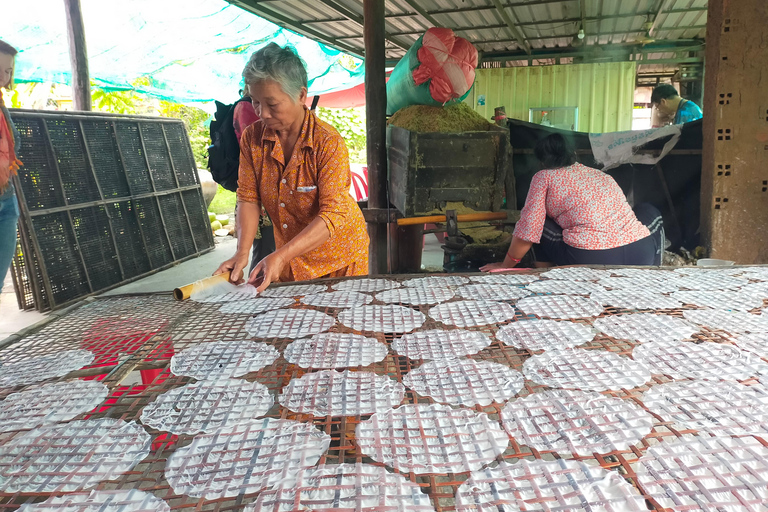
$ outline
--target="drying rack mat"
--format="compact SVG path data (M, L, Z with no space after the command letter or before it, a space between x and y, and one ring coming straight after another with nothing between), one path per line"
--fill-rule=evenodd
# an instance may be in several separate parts
M410 371L403 379L403 384L423 396L429 397L440 403L472 407L476 405L487 406L494 402L501 403L516 395L524 386L524 379L521 373L504 365L488 361L479 361L471 359L449 359L428 362L417 368Z
M355 464L331 464L300 470L295 477L281 481L270 489L261 492L256 502L246 507L243 512L289 512L299 510L311 510L382 511L391 510L399 512L435 512L427 494L422 493L420 487L399 474L391 473L382 467L361 463Z
M737 276L742 274L746 271L746 267L737 267L733 266L727 267L718 267L712 268L693 266L688 266L686 267L680 267L673 270L674 273L684 276L695 275L701 275L703 276L712 275Z
M747 386L727 381L710 381L694 380L690 381L673 382L655 386L643 394L642 401L647 408L665 421L672 421L681 429L693 429L716 436L756 435L763 437L768 436L768 390L761 385Z
M587 281L550 279L533 282L525 288L531 292L547 294L570 295L589 295L594 292L605 291L605 288L594 283Z
M768 507L768 448L754 437L729 438L725 437L696 437L682 440L664 442L650 448L636 465L637 482L650 498L663 507L682 512L697 510L711 511L738 510L757 512Z
M559 267L540 274L540 278L562 280L589 281L594 281L611 276L611 271L608 270L596 269L585 267Z
M201 381L173 389L162 394L143 409L140 422L160 431L166 431L176 435L210 432L220 427L247 422L267 414L274 404L274 400L267 387L261 383L230 379L208 381Z
M22 505L17 512L170 512L171 510L168 504L161 499L137 489L129 490L96 490L88 492L81 492L50 498L42 503Z
M741 349L750 352L763 359L768 359L768 333L756 333L754 334L744 334L733 336L733 343Z
M475 354L492 344L490 336L482 332L457 329L449 330L434 329L411 333L395 339L391 345L393 350L398 354L413 360L431 360L448 359Z
M762 297L740 291L734 291L726 290L724 291L681 291L673 293L671 297L685 304L690 305L715 309L749 311L763 306L763 301Z
M433 276L410 279L402 282L403 285L407 287L437 287L458 286L471 283L468 277L452 275L448 276Z
M601 317L594 320L594 326L606 335L618 339L624 339L644 343L655 341L674 341L687 339L699 331L699 327L678 317L651 313L633 313L621 315Z
M663 269L640 268L628 267L621 268L614 268L610 269L611 273L615 276L640 279L645 280L662 280L674 277L675 275L672 271Z
M371 305L342 311L338 316L338 320L342 325L358 331L389 333L408 332L421 327L426 319L423 313L407 307L395 305Z
M327 291L327 286L318 284L300 284L298 285L292 285L269 288L260 293L260 297L295 297L316 294Z
M184 350L172 356L170 370L174 375L187 376L200 380L230 378L239 377L259 370L270 365L279 357L279 353L274 347L262 342L246 340L238 341L223 341L202 343Z
M16 362L11 362L7 360L0 360L0 388L9 388L31 384L57 377L64 376L73 371L81 369L94 361L95 355L88 350L76 349L62 351L56 353L23 360Z
M616 308L629 309L676 309L682 306L681 302L670 297L657 292L648 291L640 289L633 289L629 290L616 290L596 292L591 294L591 299L606 306L612 306Z
M444 324L459 327L471 327L502 323L515 318L515 308L503 302L484 300L462 300L443 304L434 307L429 310L429 316L435 320Z
M564 349L575 347L589 342L594 339L596 332L588 326L567 321L543 320L533 319L517 321L502 327L496 332L496 338L504 344L518 349L532 351Z
M20 392L11 394L0 402L0 432L29 429L44 424L68 421L83 413L91 411L105 400L109 392L108 388L98 381L71 380L73 381L62 381L29 387Z
M563 454L573 454L589 457L596 453L603 454L619 450L626 450L636 444L652 430L653 418L649 413L631 402L597 393L569 390L546 390L509 403L501 411L502 426L519 443L541 451L554 451Z
M405 387L393 379L370 372L324 370L319 372L306 374L299 378L291 380L282 390L278 398L280 404L291 411L301 414L310 414L317 417L336 416L359 416L392 409L401 403L405 394Z
M283 354L286 360L290 363L306 369L328 369L366 366L384 360L388 353L387 346L373 338L366 337L358 334L332 332L316 334L310 338L304 338L293 341L285 349Z
M757 333L768 333L768 315L758 315L737 311L709 310L687 310L683 312L685 318L693 323L707 327L711 329L721 330L732 333L748 333L752 332Z
M522 285L526 285L539 280L539 276L535 274L485 274L481 275L474 275L470 276L471 283L515 286Z
M515 286L495 284L471 284L462 286L457 289L457 294L460 298L478 300L514 301L522 298L531 295L531 292L523 288Z
M746 278L717 273L705 273L700 272L687 275L675 281L679 288L696 291L705 291L736 290L748 283Z
M439 287L407 287L383 291L375 295L376 300L380 301L386 304L430 305L437 304L453 299L455 295L454 291L449 288Z
M741 287L740 291L741 293L756 296L762 299L768 299L768 282L764 282L752 282L748 284Z
M373 299L371 296L363 293L351 291L335 291L331 292L325 292L304 296L300 301L306 305L324 308L348 308L362 306L370 303Z
M151 438L139 424L111 418L103 418L69 422L64 424L45 425L18 435L0 447L0 492L9 493L21 492L37 493L69 492L95 486L101 481L114 479L132 469L149 454Z
M309 336L326 331L335 325L335 321L332 316L318 311L305 309L286 309L266 312L250 319L246 325L247 332L252 336L258 338L292 338Z
M301 469L315 465L330 445L331 437L310 424L282 419L269 418L221 428L211 433L196 436L189 445L179 448L168 458L165 469L166 478L175 493L210 500L257 492L271 486Z
M467 481L458 487L456 495L456 512L515 512L521 510L532 512L564 511L573 512L615 511L628 512L646 512L647 508L643 496L616 472L574 461L560 459L552 461L538 460L534 461L522 460L513 464L503 462L494 468L486 468L472 473Z
M214 293L209 290L204 290L199 293L191 293L190 300L201 303L216 303L236 301L243 301L252 299L257 297L256 287L249 285L237 286L238 290L234 291L219 293Z
M338 291L351 291L367 293L373 293L395 288L399 288L402 285L398 282L386 279L367 279L350 279L339 282L333 285L331 288Z
M654 341L636 347L633 351L632 357L644 365L654 374L666 375L673 379L734 380L742 380L761 375L768 374L768 365L753 354L741 350L735 346L710 342L699 343L680 341Z
M506 450L510 439L496 421L489 419L485 413L479 413L466 409L456 409L440 404L402 405L397 409L375 414L371 418L360 423L356 429L356 440L361 452L374 460L395 468L400 471L421 474L438 473L460 473L475 470L492 461Z
M598 280L597 284L605 288L613 290L625 290L629 291L636 290L640 290L657 293L669 293L679 291L680 287L676 284L680 277L679 275L670 272L665 275L642 277L610 277Z
M530 357L523 365L523 373L529 379L540 384L556 388L571 388L595 391L630 389L643 385L650 380L651 374L643 365L631 359L603 350L588 350L576 348L564 350L554 350Z
M742 277L758 281L768 281L768 268L764 267L748 267L743 269Z
M541 317L556 319L571 319L595 317L601 314L604 309L602 305L591 299L579 296L561 295L552 295L548 296L536 296L524 298L517 302L517 306L521 311L527 315L534 315Z
M219 313L226 314L243 314L254 315L291 306L296 303L295 298L256 298L245 300L227 302L219 308Z

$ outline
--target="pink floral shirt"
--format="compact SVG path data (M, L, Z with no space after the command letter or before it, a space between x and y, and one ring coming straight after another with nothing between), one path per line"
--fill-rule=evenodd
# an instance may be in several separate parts
M540 171L533 178L520 220L516 225L514 235L524 240L536 243L540 241L546 216L552 218L563 230L563 241L573 248L593 250L611 249L632 243L650 235L649 230L636 218L621 189L612 177L598 170L577 163L569 167Z

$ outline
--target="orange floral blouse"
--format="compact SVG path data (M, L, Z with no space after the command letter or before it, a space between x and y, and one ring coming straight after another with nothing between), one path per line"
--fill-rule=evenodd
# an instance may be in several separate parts
M280 280L308 280L329 275L350 266L359 269L353 273L367 273L369 239L361 210L349 193L351 178L347 149L343 139L335 128L317 118L313 112L305 110L304 122L290 161L286 164L282 147L276 132L259 121L246 128L242 136L238 187L237 194L238 201L261 203L272 220L277 249L295 237L318 216L324 221L330 233L330 238L318 248L291 260Z

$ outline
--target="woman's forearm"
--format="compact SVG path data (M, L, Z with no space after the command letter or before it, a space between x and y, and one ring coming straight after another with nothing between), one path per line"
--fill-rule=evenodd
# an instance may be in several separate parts
M286 263L294 258L305 254L317 248L327 241L330 237L330 233L324 220L318 217L316 218L308 225L294 238L276 251Z
M533 244L514 235L513 238L504 260L504 264L510 268L515 266L528 252Z
M248 255L258 230L261 208L259 203L248 202L244 201L238 201L236 209L236 223L238 234L237 253Z

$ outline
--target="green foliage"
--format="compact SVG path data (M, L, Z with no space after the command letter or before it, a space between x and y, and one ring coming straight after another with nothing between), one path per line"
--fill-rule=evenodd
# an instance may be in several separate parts
M236 193L226 190L219 184L217 192L207 210L218 215L223 214L231 215L235 211L236 199Z
M209 126L209 122L210 116L204 111L198 108L166 101L160 101L159 112L161 116L181 119L184 123L187 130L195 161L198 168L207 168L207 149L210 143Z
M92 103L95 110L112 113L121 114L136 114L138 105L141 101L133 91L108 91L101 89L94 88L92 83L91 95Z
M344 139L348 148L350 157L350 162L357 163L366 163L366 122L364 109L353 109L355 108L343 109L317 108L317 116L335 127Z

